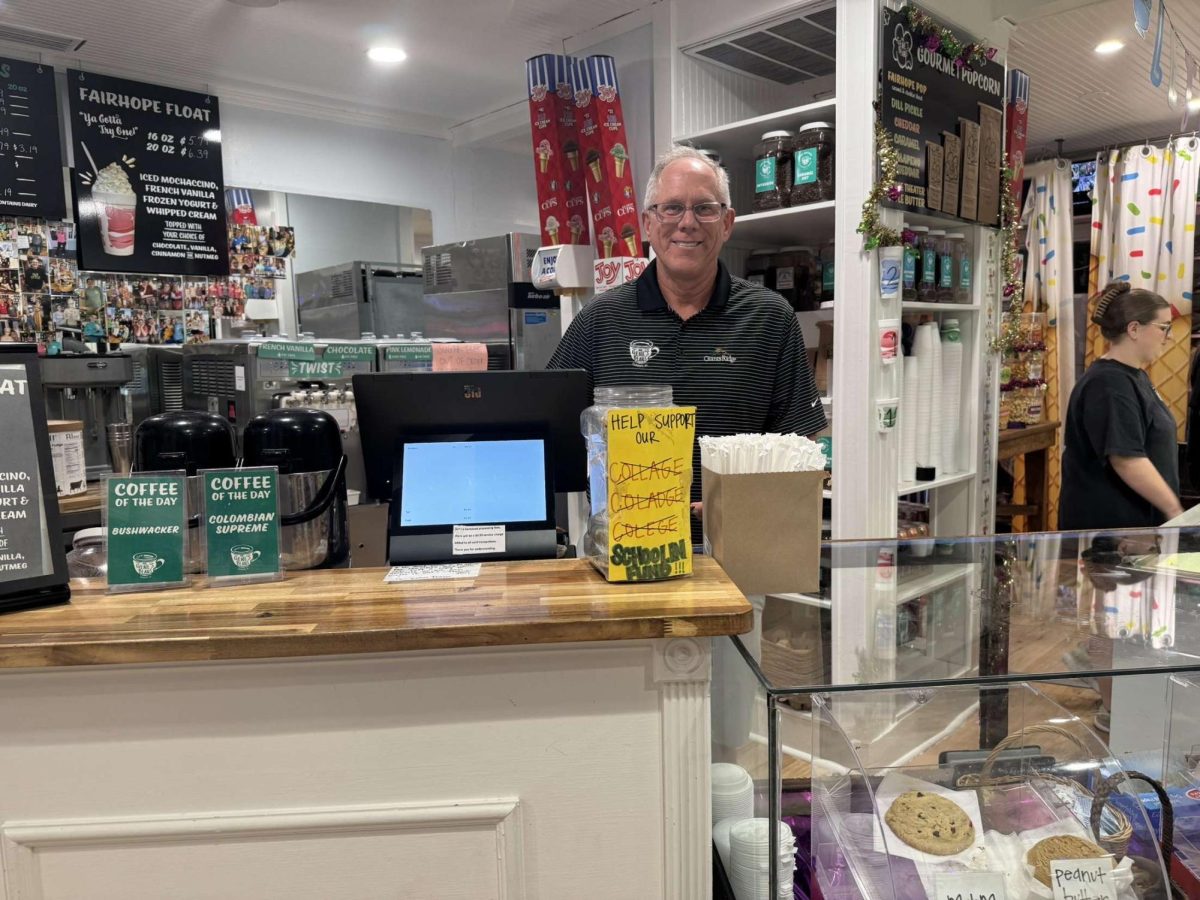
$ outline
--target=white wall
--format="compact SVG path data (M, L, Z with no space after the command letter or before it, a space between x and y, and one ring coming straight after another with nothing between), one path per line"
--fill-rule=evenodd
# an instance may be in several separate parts
M371 203L293 193L288 195L287 210L289 223L304 239L302 256L297 257L297 270L302 272L356 260L394 263L399 261L399 216L402 211L407 214L408 209L385 204Z
M225 182L231 185L430 209L433 219L433 240L439 243L499 233L526 222L524 228L532 227L537 209L531 164L525 156L482 149L452 150L449 141L222 104L221 110ZM297 225L297 242L304 236Z

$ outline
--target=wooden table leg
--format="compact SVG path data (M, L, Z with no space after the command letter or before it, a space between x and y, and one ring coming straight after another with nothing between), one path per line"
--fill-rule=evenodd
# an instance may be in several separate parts
M1030 532L1041 532L1046 530L1047 511L1046 507L1048 494L1047 451L1045 448L1025 454L1025 503L1036 507L1038 511L1027 518L1027 527Z

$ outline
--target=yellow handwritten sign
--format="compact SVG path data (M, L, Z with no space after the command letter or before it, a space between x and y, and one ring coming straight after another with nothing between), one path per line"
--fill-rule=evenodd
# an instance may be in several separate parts
M616 409L607 412L608 511L609 523L608 581L646 581L688 575L693 571L690 520L690 494L695 423L695 407Z

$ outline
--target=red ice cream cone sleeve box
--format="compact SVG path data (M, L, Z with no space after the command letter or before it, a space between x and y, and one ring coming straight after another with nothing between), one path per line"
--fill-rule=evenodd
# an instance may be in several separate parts
M575 62L572 73L578 142L586 176L595 247L598 258L641 256L641 239L633 174L618 87L615 62L611 56L592 56Z
M565 56L545 54L527 59L526 68L534 167L537 191L541 237L545 244L587 244L590 238L587 222L584 176L576 132L576 111L569 72L573 61Z

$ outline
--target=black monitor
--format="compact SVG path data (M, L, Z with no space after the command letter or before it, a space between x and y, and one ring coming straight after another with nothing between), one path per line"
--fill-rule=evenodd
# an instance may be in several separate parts
M554 491L564 493L585 490L587 482L586 449L580 426L580 414L591 403L587 375L582 369L533 371L491 371L448 373L378 373L353 376L353 388L363 449L367 493L373 500L390 501L393 494L393 474L405 434L458 434L486 432L495 435L544 432L548 440Z

